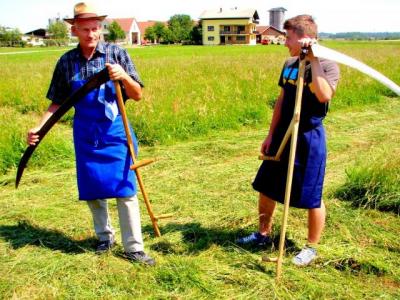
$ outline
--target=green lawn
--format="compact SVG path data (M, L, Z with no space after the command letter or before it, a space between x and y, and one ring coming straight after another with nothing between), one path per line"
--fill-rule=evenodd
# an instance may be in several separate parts
M8 84L0 83L0 153L2 172L0 182L0 299L84 299L88 298L113 299L137 298L142 299L394 299L400 298L400 222L397 213L354 207L351 202L338 200L335 193L347 182L347 174L361 163L398 162L400 127L400 100L380 85L345 67L341 67L342 80L325 123L328 137L328 161L324 197L328 212L327 222L317 261L307 268L297 268L290 263L290 258L306 241L306 211L290 209L287 241L288 245L281 283L275 284L275 265L261 262L261 255L277 255L277 242L271 249L244 249L235 245L234 238L257 229L257 194L251 189L251 182L260 163L257 158L260 145L268 130L272 102L278 91L276 82L287 51L282 47L159 47L129 50L146 84L144 102L128 104L128 112L136 131L147 144L141 147L141 158L157 157L157 162L141 170L155 214L174 213L173 218L160 221L161 238L154 238L151 223L142 202L142 219L146 250L157 259L158 265L152 268L132 264L120 257L122 250L121 244L107 256L97 256L92 248L95 242L89 210L84 203L78 201L69 116L50 133L39 147L23 177L18 191L14 189L15 167L25 146L23 139L27 129L38 121L40 113L48 104L44 97L58 52L34 54L29 62L21 56L0 56ZM366 61L400 83L399 44L332 43L327 45L335 48ZM278 241L282 208L279 204L274 229L274 236ZM114 228L118 229L115 201L110 202Z

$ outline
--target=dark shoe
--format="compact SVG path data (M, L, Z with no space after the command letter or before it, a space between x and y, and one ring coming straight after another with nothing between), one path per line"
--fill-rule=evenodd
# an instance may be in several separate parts
M237 244L242 245L260 246L264 246L268 244L271 244L272 242L271 238L267 235L267 236L262 235L258 232L255 232L247 236L237 239L236 242Z
M156 264L155 260L146 254L142 251L137 251L139 252L125 252L125 255L127 259L131 261L136 262L142 263L150 266L154 266Z
M111 240L107 240L105 241L98 241L96 248L96 252L97 254L101 254L106 252L110 250L111 250L111 248L115 246L115 241Z

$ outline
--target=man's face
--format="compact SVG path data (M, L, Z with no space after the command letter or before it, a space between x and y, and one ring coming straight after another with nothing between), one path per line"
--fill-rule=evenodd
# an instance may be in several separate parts
M74 22L74 26L72 27L72 31L75 36L78 37L80 46L85 49L94 48L96 47L99 40L101 31L100 22L97 20L78 20Z
M289 29L290 30L286 30L286 40L285 45L288 49L291 56L299 56L300 54L301 48L301 44L298 42L302 37L296 34L293 30Z

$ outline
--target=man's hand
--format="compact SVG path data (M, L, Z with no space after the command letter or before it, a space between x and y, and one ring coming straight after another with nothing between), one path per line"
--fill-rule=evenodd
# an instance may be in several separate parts
M121 65L117 64L113 64L107 63L104 65L107 67L109 74L111 80L116 81L122 81L123 86L128 97L135 100L140 100L142 96L141 88L140 84L133 80L129 74L125 72Z
M105 66L107 67L109 74L110 79L113 81L125 80L129 76L122 67L122 66L118 64L114 64L106 63Z
M269 150L269 148L271 144L272 139L269 134L264 141L261 146L261 152L263 155L267 155L267 154Z
M297 41L301 44L301 47L303 47L307 48L311 46L312 45L317 43L317 40L314 38L304 37Z
M28 131L27 138L26 140L28 144L34 146L38 141L39 143L39 135L37 135L37 133L40 129L40 127L37 127L33 128Z
M300 44L302 48L308 48L308 52L305 58L308 61L310 61L316 58L315 57L312 52L311 47L312 45L317 43L317 40L314 38L310 38L306 37L304 38L303 38L298 41Z

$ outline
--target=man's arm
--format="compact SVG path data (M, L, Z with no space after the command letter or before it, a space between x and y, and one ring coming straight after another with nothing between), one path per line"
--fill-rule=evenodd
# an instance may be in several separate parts
M132 77L127 74L125 70L122 67L122 66L118 64L114 64L106 63L106 67L108 68L110 79L114 81L118 80L121 81L125 89L126 94L128 97L137 101L141 99L142 95L142 89L139 83L132 79Z
M311 66L312 80L313 88L313 92L316 96L319 102L324 103L329 102L332 98L335 91L334 87L330 85L320 63L319 58L315 57L310 49L305 59L310 62ZM316 43L316 39L305 37L299 40L299 43L304 47L309 48L312 44Z
M27 143L30 145L35 145L39 140L39 136L36 134L47 121L60 106L60 105L53 102L52 102L49 106L47 110L43 115L39 125L33 128L28 131L27 139Z
M321 65L319 59L311 54L311 56L309 60L311 64L313 91L315 94L319 102L324 103L329 102L332 98L334 94L335 90L334 89L328 82Z

